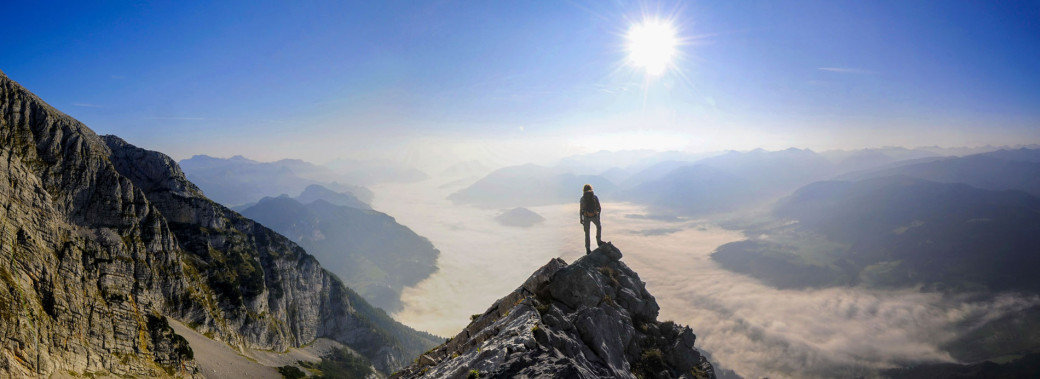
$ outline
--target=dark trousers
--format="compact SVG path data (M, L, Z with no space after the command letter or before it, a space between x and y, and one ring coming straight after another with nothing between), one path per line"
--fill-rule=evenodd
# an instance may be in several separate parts
M596 228L596 240L598 245L601 241L601 225L599 215L594 217L585 217L582 224L583 224L585 235L585 244L587 251L590 250L590 223L595 224Z

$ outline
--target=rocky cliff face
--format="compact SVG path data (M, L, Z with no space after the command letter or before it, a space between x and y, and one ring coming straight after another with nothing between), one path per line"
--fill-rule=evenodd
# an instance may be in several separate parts
M205 198L168 156L134 147L113 136L99 137L81 123L54 109L0 72L0 211L0 373L0 377L90 373L141 376L195 376L191 349L160 318L169 315L235 347L279 350L307 343L318 337L331 338L352 346L385 372L400 366L400 361L433 346L435 337L402 326L369 305L291 241Z
M659 307L637 274L620 261L622 253L609 243L569 265L561 259L554 259L538 270L520 287L495 303L483 314L474 316L473 322L448 342L424 354L412 365L394 374L393 378L464 378L477 376L481 378L547 377L562 378L715 378L713 367L694 347L696 338L691 329L669 321L657 322Z

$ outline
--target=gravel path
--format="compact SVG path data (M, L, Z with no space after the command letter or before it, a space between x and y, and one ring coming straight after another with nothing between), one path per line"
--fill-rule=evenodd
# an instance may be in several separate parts
M294 365L299 361L317 362L321 360L321 356L333 349L345 347L341 343L325 338L320 338L301 348L291 348L288 352L282 353L267 351L250 350L243 355L222 342L216 341L199 333L176 320L167 318L172 328L189 342L203 377L213 379L228 378L271 379L279 379L283 377L275 368L287 365Z
M176 320L168 318L169 323L176 333L184 337L189 343L193 351L201 373L204 377L214 379L224 378L281 379L282 375L274 368L259 364L241 355L222 342L213 340L197 332Z

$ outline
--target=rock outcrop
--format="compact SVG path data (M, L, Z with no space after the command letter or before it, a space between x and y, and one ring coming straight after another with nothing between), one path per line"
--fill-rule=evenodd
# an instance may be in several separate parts
M392 378L465 378L469 377L514 378L715 378L713 367L694 347L696 337L690 328L670 322L657 322L659 306L637 274L620 261L622 253L609 242L569 265L561 259L554 259L534 273L523 285L494 304L451 340L419 357L413 364L394 374Z
M197 376L191 348L160 319L168 315L236 348L283 350L324 336L341 342L361 353L379 369L388 372L437 342L435 337L403 326L368 304L298 246L282 236L204 197L168 156L132 146L113 136L100 137L77 120L59 112L0 72L0 282L0 377L49 376L54 375Z

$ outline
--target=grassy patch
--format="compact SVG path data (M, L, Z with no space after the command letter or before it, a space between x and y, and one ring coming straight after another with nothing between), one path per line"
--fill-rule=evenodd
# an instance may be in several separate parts
M282 366L277 369L280 374L282 374L283 378L290 379L298 379L305 378L306 374L296 366L286 365L288 366Z
M363 357L356 355L345 349L334 349L322 357L321 361L316 363L300 361L299 366L316 371L315 378L343 378L347 379L354 378L364 378L370 375L372 372L370 363Z
M633 373L636 377L641 379L646 378L656 378L657 374L668 369L663 357L662 352L656 348L645 349L641 354L640 359L632 365L632 369Z
M547 313L550 308L550 304L546 303L539 302L535 307L535 308L539 314L543 316Z
M617 278L618 274L613 268L605 266L598 268L598 271L609 278L611 282L611 286L616 289L620 288L620 284Z

